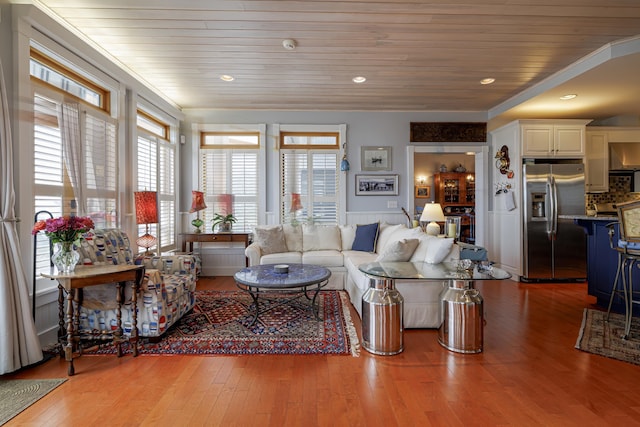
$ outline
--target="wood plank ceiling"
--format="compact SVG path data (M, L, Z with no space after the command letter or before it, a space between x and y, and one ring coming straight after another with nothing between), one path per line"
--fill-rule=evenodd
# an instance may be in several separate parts
M82 33L182 108L297 110L414 111L487 111L605 45L640 33L640 0L483 0L387 1L187 0L108 0L37 0L36 4L43 5ZM298 46L293 50L285 50L283 39L293 39ZM492 85L481 85L479 81L487 76L497 79ZM365 76L368 80L361 85L351 82L354 76ZM219 77L224 74L234 76L234 82L224 82Z

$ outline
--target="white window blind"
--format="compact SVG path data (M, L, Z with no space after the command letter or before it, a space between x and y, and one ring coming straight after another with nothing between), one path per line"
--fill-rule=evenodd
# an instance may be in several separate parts
M231 195L232 201L232 212L238 221L233 226L234 231L250 232L258 223L258 157L259 153L257 149L202 148L200 153L201 167L202 190L205 194L207 209L201 212L201 217L205 222L205 229L210 229L210 222L215 213L222 213L225 208L225 200L224 195Z
M66 169L61 137L61 130L58 122L57 109L64 100L64 96L52 96L36 90L34 97L34 214L41 211L48 211L55 217L80 213L92 217L97 228L117 227L117 179L118 169L116 131L116 124L112 119L100 111L81 105L80 114L81 142L85 153L81 167L85 187L82 191L86 200L87 212L77 212L78 202ZM37 238L36 255L36 272L46 271L49 267L49 252L48 241L43 234ZM40 214L37 219L47 219L48 215Z
M338 150L303 150L281 150L281 216L285 223L306 222L320 224L338 224ZM299 194L301 207L295 204L295 194Z
M84 112L86 119L84 128L85 166L86 178L85 176L86 187L85 192L88 215L92 216L97 228L112 228L117 226L117 204L118 170L116 132L116 125L104 117L99 117L98 113Z
M158 245L161 251L168 250L175 247L176 225L175 221L176 209L175 152L175 145L165 140L146 134L139 128L137 152L137 191L156 191L158 199L158 224L149 224L149 232L158 238ZM145 233L146 225L138 225L138 232L140 236Z

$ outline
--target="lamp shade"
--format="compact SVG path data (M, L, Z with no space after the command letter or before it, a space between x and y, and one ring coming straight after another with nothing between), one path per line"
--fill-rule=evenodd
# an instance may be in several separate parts
M143 191L139 192L134 192L134 197L136 213L136 222L139 224L147 224L158 223L157 194L155 191Z
M429 223L426 228L426 233L430 235L437 235L440 231L440 227L437 223L437 221L445 221L445 217L441 205L438 203L426 203L422 212L420 219L421 222L427 222Z
M233 194L218 194L217 199L218 208L215 212L219 212L223 215L228 215L233 213Z
M192 190L192 203L191 208L189 212L191 213L200 211L206 208L207 207L204 200L204 193L200 191L194 190Z
M301 195L298 193L292 193L291 196L291 203L290 212L295 212L303 208L301 201Z

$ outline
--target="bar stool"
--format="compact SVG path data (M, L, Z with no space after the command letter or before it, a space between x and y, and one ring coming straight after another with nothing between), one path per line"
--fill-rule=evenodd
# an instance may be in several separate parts
M634 294L640 294L640 291L633 291L633 268L640 259L640 200L630 202L617 204L616 208L618 212L618 222L607 224L610 244L610 247L618 253L618 262L616 274L612 289L608 307L606 320L608 321L613 301L616 295L622 294L624 300L625 314L625 328L623 339L627 339L630 333L631 323L633 315L633 304L640 304L640 299L634 300ZM615 229L615 224L619 224L619 238L617 242L614 242ZM620 278L622 278L622 289L619 288Z

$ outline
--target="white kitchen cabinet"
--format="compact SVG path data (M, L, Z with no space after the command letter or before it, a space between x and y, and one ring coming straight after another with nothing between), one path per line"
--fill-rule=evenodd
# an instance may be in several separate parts
M586 132L585 181L585 192L607 192L609 188L609 150L608 146L609 142L607 132L590 132Z
M533 121L522 121L521 133L522 137L522 152L524 157L544 158L561 157L582 158L585 154L585 128L587 121L578 121L572 120L565 123L559 120L557 123L551 122L533 123Z

